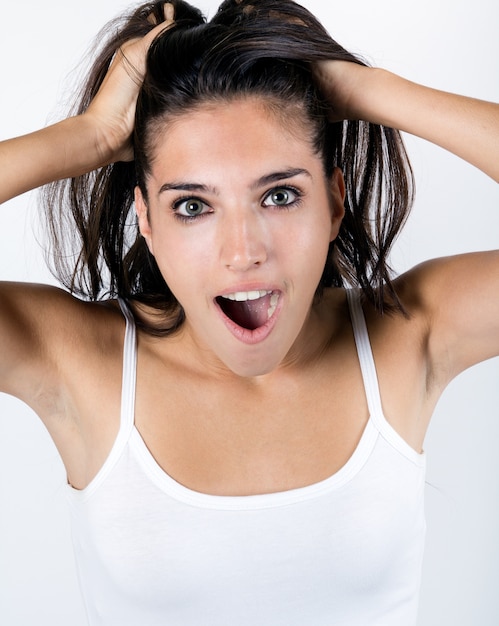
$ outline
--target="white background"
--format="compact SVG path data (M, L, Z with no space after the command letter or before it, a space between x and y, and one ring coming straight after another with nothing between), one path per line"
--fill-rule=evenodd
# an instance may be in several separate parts
M499 359L495 359L463 374L448 389L437 410L425 445L428 458L427 516L428 532L419 625L490 626L499 624L499 460ZM65 474L50 439L31 411L13 398L0 395L0 623L12 625L84 626L85 620L72 557L64 498ZM499 102L499 4L494 0L425 0L400 2L359 0L329 3L323 0L303 0L339 42L376 64L428 85ZM74 77L70 75L93 38L108 19L128 8L127 0L47 0L5 4L0 15L0 138L5 138L34 130L56 119ZM499 238L499 187L486 176L439 149L409 137L407 142L418 182L416 208L393 258L399 272L426 258L471 250L497 247ZM52 282L34 235L37 194L27 194L0 207L0 275L2 279ZM197 1L197 5L212 15L216 7L214 0Z

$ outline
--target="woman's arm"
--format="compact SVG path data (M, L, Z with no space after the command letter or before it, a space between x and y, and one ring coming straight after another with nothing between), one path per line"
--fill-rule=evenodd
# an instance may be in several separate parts
M100 147L96 129L90 116L80 115L63 121L28 135L0 142L0 204L20 194L50 182L68 177L77 176L111 162L113 156Z
M347 62L323 62L316 68L317 77L331 102L332 119L359 119L399 129L420 137L447 149L474 165L499 182L499 105L435 90L413 83L384 70L374 69ZM428 367L434 382L442 388L454 377L469 366L499 354L499 250L454 256L427 262L404 275L397 282L398 289L411 314L424 316L428 333L424 340L428 353ZM428 234L433 226L428 223Z
M165 4L165 21L155 27L142 39L129 42L118 51L98 93L85 113L24 136L0 142L0 203L44 184L64 178L75 177L113 162L133 158L130 145L130 137L132 133L136 101L144 73L147 49L158 34L173 23L173 5Z
M84 114L73 117L33 133L0 143L0 201L4 202L12 197L48 182L85 173L108 163L133 158L130 141L133 128L136 101L144 73L147 50L157 35L173 23L173 6L168 3L165 7L165 21L155 27L143 38L127 42L116 54L98 93ZM32 394L43 395L47 385L56 386L54 380L50 380L50 373L58 372L58 359L64 343L62 325L75 324L74 307L71 296L54 288L12 283L0 283L0 390L16 396L34 405Z
M414 83L382 69L367 68L353 63L332 61L317 65L317 77L331 101L332 113L335 119L360 119L405 131L439 145L474 165L499 182L499 104L492 103L436 90Z

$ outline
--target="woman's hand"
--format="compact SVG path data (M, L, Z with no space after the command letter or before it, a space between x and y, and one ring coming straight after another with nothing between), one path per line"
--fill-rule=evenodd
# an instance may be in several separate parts
M440 91L411 82L385 70L365 67L355 63L339 61L327 61L316 64L315 75L324 93L331 103L331 120L358 119L404 131L427 140L446 149L474 165L499 182L499 104L492 103Z
M356 120L362 119L368 122L369 111L364 101L365 85L370 79L370 73L377 70L349 61L322 61L315 64L314 69L314 75L321 88L331 105L330 117L331 121Z
M117 161L133 160L133 155L130 143L130 138L132 134L137 97L144 78L147 52L151 44L158 35L174 23L174 6L168 3L164 6L164 22L157 25L143 38L129 41L118 49L109 70L97 94L85 113L86 118L94 125L97 133L97 145L102 154L102 161L109 163Z
M75 177L120 160L131 160L133 156L130 143L130 139L133 129L136 102L145 71L146 56L150 45L158 34L173 24L173 5L165 4L164 11L165 21L155 26L144 38L128 42L117 52L99 91L85 113L71 118L24 136L0 142L0 203L39 186L61 179Z

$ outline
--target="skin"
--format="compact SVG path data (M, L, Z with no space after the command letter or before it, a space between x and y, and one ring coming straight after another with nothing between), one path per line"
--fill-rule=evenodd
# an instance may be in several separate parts
M304 136L288 133L260 102L241 101L219 108L201 108L176 122L158 144L146 200L136 193L141 230L165 277L186 309L187 323L180 333L165 340L138 333L136 426L162 468L187 487L210 494L239 495L280 491L324 480L349 459L369 419L344 291L329 290L319 303L312 298L329 241L336 236L342 213L343 181L337 170L328 181ZM82 489L94 478L112 447L119 425L124 320L115 303L88 304L50 287L2 283L0 287L0 389L25 401L40 415L58 447L72 485ZM365 310L386 417L407 443L420 452L434 406L447 383L463 369L499 353L499 252L486 252L429 262L398 278L396 285L408 315L379 316L366 305ZM332 116L360 118L413 132L454 152L497 178L499 122L498 106L431 90L382 71L337 62L320 64L315 70L331 100ZM0 144L0 197L2 201L49 180L72 175L130 156L129 143L137 89L118 54L102 89L86 113L33 134ZM265 340L251 345L239 343L221 322L212 299L223 292L255 287L255 282L283 292L274 328ZM201 197L210 211L196 223L176 222L170 208L179 196L170 189L158 194L163 184L181 180L217 188ZM293 167L310 172L276 182L304 189L303 204L285 212L261 204L277 183L254 185L261 177ZM126 46L126 54L139 70L153 34ZM142 306L138 314L152 319L153 312ZM175 170L162 166L173 160Z
M344 184L339 170L327 181L324 175L322 161L314 152L303 131L299 139L267 111L261 100L254 98L226 104L206 105L166 126L152 160L152 171L147 184L148 203L137 188L136 199L140 229L168 284L184 308L187 320L183 332L196 352L195 357L206 361L206 367L219 369L223 375L260 376L321 350L330 333L316 317L311 303L325 264L329 243L337 236L343 214ZM256 290L279 291L278 323L265 340L249 345L227 331L214 300L218 294ZM204 204L203 213L187 223L179 219L183 206L176 212L171 209L180 198L187 202L190 195ZM287 189L291 201L285 206L277 206L269 196L273 190ZM206 186L207 190L194 193L185 190L187 183ZM164 185L175 181L177 189L160 190ZM240 119L245 119L245 128L241 129ZM277 172L280 178L269 181Z

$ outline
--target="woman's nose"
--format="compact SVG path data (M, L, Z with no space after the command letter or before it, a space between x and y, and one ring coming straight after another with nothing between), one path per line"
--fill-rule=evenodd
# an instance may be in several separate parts
M228 218L220 224L221 250L221 259L224 266L235 271L244 271L263 264L267 259L267 239L265 229L260 216L251 212L245 215L239 213Z

